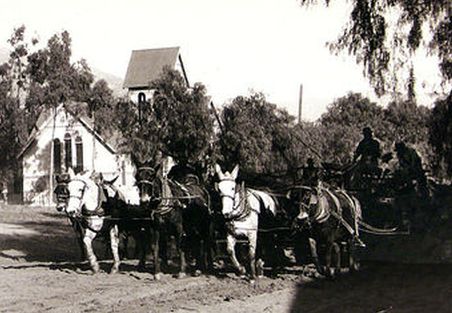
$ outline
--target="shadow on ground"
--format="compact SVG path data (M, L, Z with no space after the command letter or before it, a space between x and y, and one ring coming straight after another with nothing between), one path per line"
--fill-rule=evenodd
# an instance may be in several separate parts
M325 312L332 313L336 312L359 313L368 312L377 313L395 312L399 313L428 312L452 312L452 264L441 264L425 265L378 263L368 263L360 272L343 275L334 280L318 279L308 283L300 284L297 288L296 295L292 305L291 312Z

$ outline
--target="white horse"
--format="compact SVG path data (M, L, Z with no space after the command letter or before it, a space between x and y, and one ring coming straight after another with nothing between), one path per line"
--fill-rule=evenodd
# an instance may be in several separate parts
M81 226L83 230L83 234L82 238L85 249L92 271L96 274L99 270L99 265L93 250L92 243L95 237L103 230L109 230L111 249L113 255L114 263L110 273L116 273L119 269L120 261L118 249L119 243L119 233L117 223L106 220L104 206L107 200L101 187L96 184L91 178L91 173L79 174L75 175L71 168L69 171L70 178L70 182L68 183L69 199L66 207L66 211L68 215L73 217Z
M268 210L274 217L276 214L276 203L270 195L262 191L242 187L236 183L239 169L237 164L231 173L225 172L224 174L220 166L216 163L215 169L219 179L218 186L222 204L222 213L226 221L228 228L227 239L227 250L235 267L242 276L246 273L245 268L238 262L235 252L235 246L237 241L237 237L246 237L249 242L249 248L248 250L250 263L251 279L256 278L256 252L258 229L258 215L264 210ZM263 263L260 259L257 266L261 267ZM262 269L259 268L259 276L262 275Z

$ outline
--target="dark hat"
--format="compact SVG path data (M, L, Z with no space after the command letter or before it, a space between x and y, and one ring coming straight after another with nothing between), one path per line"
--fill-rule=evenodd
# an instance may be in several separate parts
M365 127L364 129L363 127L362 133L365 134L372 134L372 131L370 127Z

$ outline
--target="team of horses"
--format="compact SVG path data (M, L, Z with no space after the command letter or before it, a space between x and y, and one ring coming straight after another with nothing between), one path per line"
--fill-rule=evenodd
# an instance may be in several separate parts
M99 266L92 244L94 238L103 234L108 236L113 257L112 273L118 272L120 265L119 240L122 231L133 235L140 248L139 267L144 268L146 260L147 247L151 246L155 279L160 279L162 272L161 262L166 265L171 261L168 257L168 238L174 238L178 259L178 277L184 277L187 272L188 263L193 264L195 275L212 272L218 248L215 242L219 235L226 240L226 250L238 275L245 276L247 272L251 280L262 275L264 263L277 258L273 266L286 257L283 243L289 238L296 238L294 245L309 243L311 257L321 273L332 277L341 266L341 245L346 242L351 252L359 236L359 226L363 225L360 202L345 190L335 190L322 186L292 186L279 190L249 188L242 182L238 182L239 166L235 166L231 172L223 170L219 165L215 164L216 180L215 187L203 185L195 175L184 175L183 179L175 179L150 162L136 163L136 188L135 192L125 191L108 181L96 182L91 173L75 174L70 169L66 189L57 191L57 195L65 194L66 203L61 206L73 222L74 227L79 235L92 271L99 272ZM248 263L244 266L236 253L236 242L246 242ZM353 256L349 252L351 270L358 268ZM318 250L320 246L326 248L321 261ZM293 236L302 233L307 236ZM219 199L212 203L211 198Z

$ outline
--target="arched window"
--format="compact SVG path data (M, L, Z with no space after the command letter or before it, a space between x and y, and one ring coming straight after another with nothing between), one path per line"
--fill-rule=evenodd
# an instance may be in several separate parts
M146 101L146 97L145 93L141 92L138 95L138 103L140 104L144 104Z
M60 174L61 172L61 143L59 139L54 139L53 144L53 161L54 173L56 174Z
M140 124L142 120L142 116L143 108L146 103L146 95L142 92L141 91L138 95L138 110L139 120Z
M75 140L76 148L76 160L77 164L75 169L75 173L77 173L82 172L84 168L83 161L83 144L81 136L77 136Z
M68 133L66 133L64 137L65 153L65 167L67 171L71 166L72 168L72 142L71 135Z

